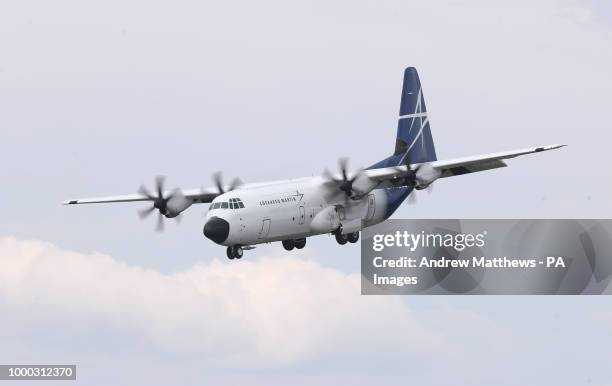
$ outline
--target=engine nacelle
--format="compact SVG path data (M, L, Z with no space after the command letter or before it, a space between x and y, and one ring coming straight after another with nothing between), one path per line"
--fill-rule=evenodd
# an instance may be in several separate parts
M420 166L416 172L416 177L417 185L416 189L423 189L425 188L441 176L441 171L435 168L429 163L425 163Z
M355 196L362 197L366 195L374 189L380 184L378 180L371 179L364 175L360 173L354 181L352 186L356 193Z
M334 206L328 206L322 210L315 216L311 222L310 226L312 233L328 233L336 230L340 225L340 218L338 212Z
M187 198L183 195L181 193L177 192L168 200L166 205L167 209L166 217L172 218L178 216L182 212L188 208L193 204L193 200Z

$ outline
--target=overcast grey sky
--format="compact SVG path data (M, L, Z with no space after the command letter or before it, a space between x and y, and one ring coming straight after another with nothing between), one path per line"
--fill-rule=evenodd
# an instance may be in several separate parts
M317 174L347 155L354 166L366 166L387 156L393 150L403 68L415 65L421 77L439 159L553 143L567 143L566 149L510 161L509 168L439 181L432 195L420 194L418 206L403 205L394 217L505 218L608 218L612 215L609 143L609 109L612 86L612 5L596 0L516 1L243 2L157 1L0 1L0 180L2 184L0 230L0 294L1 362L77 362L81 384L168 384L172 374L180 373L180 383L257 384L419 383L425 385L467 384L612 384L603 366L610 363L612 337L610 301L607 297L371 298L358 296L359 249L355 246L340 247L329 237L312 238L304 252L288 254L277 245L257 247L236 265L225 261L225 251L202 237L204 206L191 207L180 226L169 222L165 234L154 233L154 221L138 221L138 204L79 207L61 207L61 201L74 197L130 193L159 174L167 175L169 184L190 188L209 184L215 171L250 182ZM105 377L104 367L118 367Z

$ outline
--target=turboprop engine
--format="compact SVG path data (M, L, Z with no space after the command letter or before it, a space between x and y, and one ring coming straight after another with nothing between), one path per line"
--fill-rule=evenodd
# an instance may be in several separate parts
M171 193L165 195L164 185L165 177L161 176L158 176L155 181L155 192L153 193L143 186L139 189L139 193L150 200L153 205L138 212L141 219L148 217L153 211L158 210L158 216L156 230L159 231L163 231L164 227L164 217L177 219L181 212L183 211L193 204L193 200L186 198L181 191L177 189Z
M180 190L176 190L172 195L167 201L166 206L167 210L166 217L172 218L178 216L182 212L188 208L193 204L193 200L186 198Z
M434 168L430 163L425 163L418 166L414 172L415 178L415 183L414 185L417 190L423 189L430 185L433 182L440 177L441 173L438 169Z

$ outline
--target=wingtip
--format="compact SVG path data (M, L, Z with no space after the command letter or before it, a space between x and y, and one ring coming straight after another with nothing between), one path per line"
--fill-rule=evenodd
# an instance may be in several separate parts
M67 200L63 202L63 205L73 205L78 203L78 201L76 200Z
M535 148L535 152L539 152L557 149L567 146L566 144L556 144L554 145L542 146Z

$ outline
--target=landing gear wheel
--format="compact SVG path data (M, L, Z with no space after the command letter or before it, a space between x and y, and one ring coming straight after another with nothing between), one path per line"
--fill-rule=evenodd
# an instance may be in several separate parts
M338 244L342 245L346 244L348 240L347 236L342 234L342 233L339 232L335 234L336 242L337 240Z
M290 251L294 249L295 245L294 240L283 240L282 243L284 249L288 251Z
M294 244L295 248L300 249L304 248L306 244L306 238L304 238L300 239L294 240Z
M359 239L359 232L352 232L354 233L349 233L347 236L349 242L352 243L356 243Z
M230 259L238 259L242 258L243 254L243 250L241 246L233 246L227 248L227 257Z

